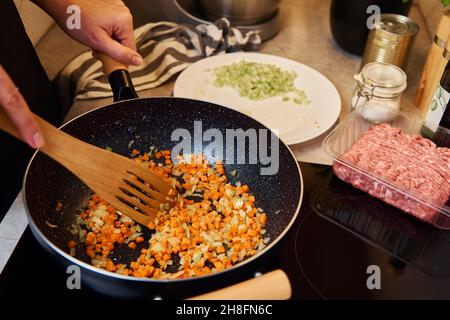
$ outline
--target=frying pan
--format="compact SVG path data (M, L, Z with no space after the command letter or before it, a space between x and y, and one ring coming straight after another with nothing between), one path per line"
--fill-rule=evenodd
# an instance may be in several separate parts
M260 169L268 165L261 162L259 156L257 164L233 164L228 158L223 160L229 181L234 182L241 181L249 186L256 199L257 207L263 208L267 214L266 235L270 240L262 251L227 270L195 278L168 280L161 280L118 275L92 266L82 244L77 242L75 258L69 255L67 245L70 240L77 241L77 237L69 232L75 220L75 216L86 204L91 192L83 183L66 169L50 158L37 151L28 166L24 181L23 196L30 227L36 239L46 249L64 266L75 265L80 268L82 283L101 293L122 298L151 298L155 294L165 297L188 297L218 287L219 283L226 283L230 281L230 274L235 279L240 277L238 269L245 273L262 261L264 257L282 238L292 225L299 211L303 193L303 182L299 166L293 154L281 140L279 146L279 171L273 175L261 175ZM184 128L193 134L195 121L202 121L203 131L212 128L218 129L225 138L227 129L265 129L270 132L265 126L250 117L228 108L201 101L170 97L138 98L126 67L121 66L102 58L105 72L109 75L109 79L114 95L115 103L94 110L78 117L62 126L62 130L84 141L103 148L110 147L113 151L126 156L130 155L130 148L135 148L143 152L154 146L160 149L171 149L180 141L172 141L171 136L175 129ZM132 250L123 245L114 249L113 258L116 262L129 263L138 257L140 249ZM192 144L193 148L204 148L210 143L196 140ZM268 133L266 142L269 146L269 152L273 152L277 149L269 143L272 136ZM151 231L143 227L146 240L151 236ZM224 142L222 154L226 155L226 146ZM237 176L228 174L237 169ZM62 208L56 208L59 202L63 204ZM236 152L237 143L233 147Z

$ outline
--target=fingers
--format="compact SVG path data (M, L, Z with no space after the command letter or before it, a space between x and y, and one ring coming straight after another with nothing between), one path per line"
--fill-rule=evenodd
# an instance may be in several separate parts
M41 148L45 142L41 131L38 124L21 94L4 69L0 65L0 105L6 112L19 131L25 142L34 148Z
M114 30L114 38L124 45L130 48L135 51L137 51L136 44L133 27L133 20L131 14L129 14L118 20L116 29L115 27Z
M122 63L129 65L134 65L139 66L142 62L142 58L137 52L113 39L105 30L99 29L96 36L97 40L97 48L93 48L96 50L104 53L114 59ZM128 38L127 41L131 41Z

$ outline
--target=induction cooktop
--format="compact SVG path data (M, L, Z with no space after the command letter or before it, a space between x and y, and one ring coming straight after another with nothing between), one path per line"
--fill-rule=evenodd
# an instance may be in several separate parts
M235 270L226 281L212 284L209 288L197 288L193 291L200 293L233 284L252 277L256 274L280 268L284 270L290 279L293 291L292 298L301 300L316 299L450 299L450 232L440 230L419 221L357 190L337 179L329 166L300 163L305 186L304 200L297 220L284 239L260 262L244 270ZM82 284L81 289L68 290L66 283L68 275L65 269L40 247L28 228L21 239L0 277L0 299L62 299L66 300L107 299L111 297L96 292L95 288ZM186 292L172 292L164 290L144 298L153 299L186 298Z

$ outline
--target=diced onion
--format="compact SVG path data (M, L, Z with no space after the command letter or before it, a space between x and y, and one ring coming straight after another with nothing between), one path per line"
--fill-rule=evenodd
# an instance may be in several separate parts
M233 205L234 209L238 210L242 208L244 204L244 202L242 198L236 198L234 199L233 200Z

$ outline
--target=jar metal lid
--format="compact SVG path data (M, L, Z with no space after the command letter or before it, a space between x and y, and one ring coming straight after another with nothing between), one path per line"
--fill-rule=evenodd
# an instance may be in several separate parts
M419 27L416 22L409 18L408 17L396 14L382 14L380 22L376 27L384 32L393 36L398 39L404 37L412 37L416 35L419 29Z
M373 62L374 63L369 63L364 66L361 72L361 76L364 83L373 86L388 88L397 88L401 87L406 83L407 77L404 71L398 67L392 64L387 63Z
M364 87L375 95L386 96L395 96L401 94L406 89L407 83L407 76L403 70L396 66L388 63L373 62L365 65L360 73L354 76L354 79L358 81L361 87Z

